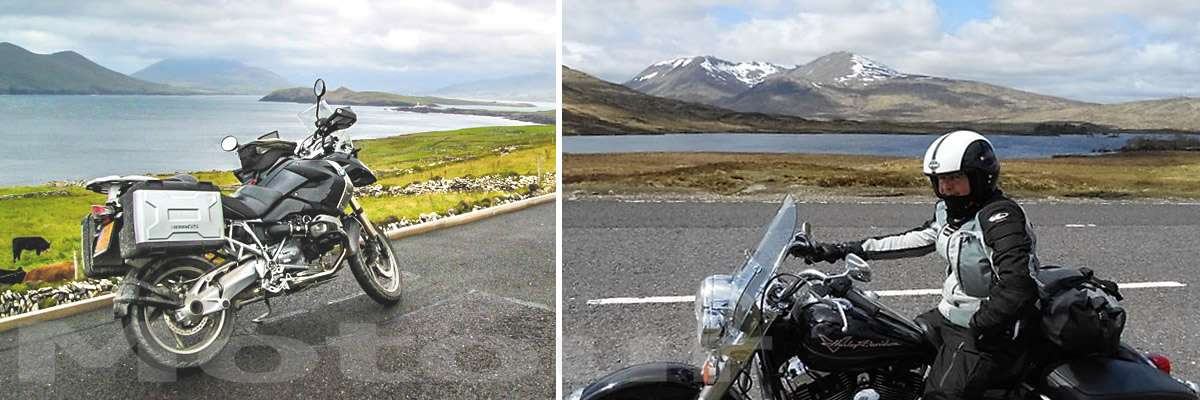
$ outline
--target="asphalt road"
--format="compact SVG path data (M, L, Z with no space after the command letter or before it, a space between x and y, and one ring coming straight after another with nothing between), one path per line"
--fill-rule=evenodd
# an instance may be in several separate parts
M693 295L701 279L711 274L728 273L743 261L743 250L753 248L779 204L762 203L623 202L610 200L580 200L563 202L563 390L568 393L618 368L644 362L668 360L698 364L704 358L696 343L692 303L673 303L588 305L586 301L603 298ZM1173 360L1175 375L1196 381L1200 374L1200 281L1196 264L1200 251L1194 241L1200 234L1200 205L1156 204L1051 203L1026 203L1025 207L1038 234L1039 254L1043 263L1092 267L1103 277L1121 282L1176 281L1189 285L1182 288L1124 289L1128 321L1123 339L1141 349L1166 354ZM819 240L847 240L904 231L919 225L932 215L932 205L884 201L865 202L800 203L799 217L812 223L814 237ZM872 261L874 279L869 289L940 289L942 261L934 254L917 259ZM885 297L883 301L905 315L914 316L935 306L938 296ZM821 264L824 271L840 271L841 265ZM794 262L783 269L796 271L805 267Z
M275 301L273 315L259 326L249 321L266 309L260 302L238 313L235 334L226 350L203 368L178 372L157 370L143 364L128 348L118 324L107 309L0 334L0 398L314 398L331 399L554 398L555 388L555 206L550 204L393 242L405 275L405 297L400 306L385 309L364 294L347 268L335 282Z

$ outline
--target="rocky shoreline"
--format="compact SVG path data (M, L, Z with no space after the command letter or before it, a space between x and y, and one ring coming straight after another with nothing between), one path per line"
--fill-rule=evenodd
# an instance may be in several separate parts
M542 113L534 111L503 111L468 109L439 107L435 105L421 105L417 106L405 106L392 108L393 110L406 112L423 113L436 113L466 115L487 116L496 117L537 124L555 124L556 119L553 113Z

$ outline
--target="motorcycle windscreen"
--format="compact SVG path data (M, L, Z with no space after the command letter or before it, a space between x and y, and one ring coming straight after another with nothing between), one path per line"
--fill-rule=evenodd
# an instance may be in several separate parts
M736 290L740 291L734 314L734 326L739 327L744 326L745 318L749 316L751 308L758 300L764 290L768 280L775 275L777 268L793 238L797 222L797 211L794 199L789 195L784 200L764 234L754 252L744 265L733 274L733 283Z
M311 106L297 114L297 117L306 129L310 130L316 128L316 122L320 119L326 118L333 114L334 110L324 99L319 102Z

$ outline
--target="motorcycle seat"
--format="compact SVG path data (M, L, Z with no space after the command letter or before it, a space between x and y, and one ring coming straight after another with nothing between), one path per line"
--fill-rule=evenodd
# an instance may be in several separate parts
M222 196L222 202L224 211L230 219L246 220L259 219L269 212L283 197L284 193L268 188L255 185L245 185L230 196Z

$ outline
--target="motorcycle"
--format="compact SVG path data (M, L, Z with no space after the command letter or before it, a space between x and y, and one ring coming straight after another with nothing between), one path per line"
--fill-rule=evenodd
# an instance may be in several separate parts
M797 206L790 196L786 197L756 249L732 275L714 275L704 279L694 301L698 340L708 355L702 366L664 362L637 365L618 370L569 395L570 400L694 399L749 399L756 383L762 399L916 399L922 395L925 380L936 351L936 336L917 321L908 320L878 301L878 296L857 286L871 281L871 266L853 254L846 257L845 271L833 275L812 268L795 274L777 271L793 245L810 240L810 227L806 222L797 230ZM1123 343L1118 355L1050 359L1040 364L1006 397L1052 399L1197 399L1197 385L1173 377L1151 359L1163 356L1144 354Z
M324 100L325 81L318 79L314 85L315 104L299 116L314 131L299 143L281 140L276 131L243 145L230 135L221 140L222 150L238 153L242 167L233 173L244 184L230 196L222 195L216 186L187 175L164 179L142 176L109 176L88 181L85 188L108 196L104 205L94 205L81 224L84 273L90 277L124 276L115 292L114 313L128 342L140 357L155 365L171 368L197 367L209 361L226 345L232 331L235 313L246 305L264 301L268 310L253 321L258 323L271 314L270 298L294 294L332 281L347 263L359 286L375 301L388 307L399 302L402 295L400 266L383 230L370 222L353 189L376 182L374 173L357 157L359 150L343 131L356 123L357 115L349 108L332 109Z

